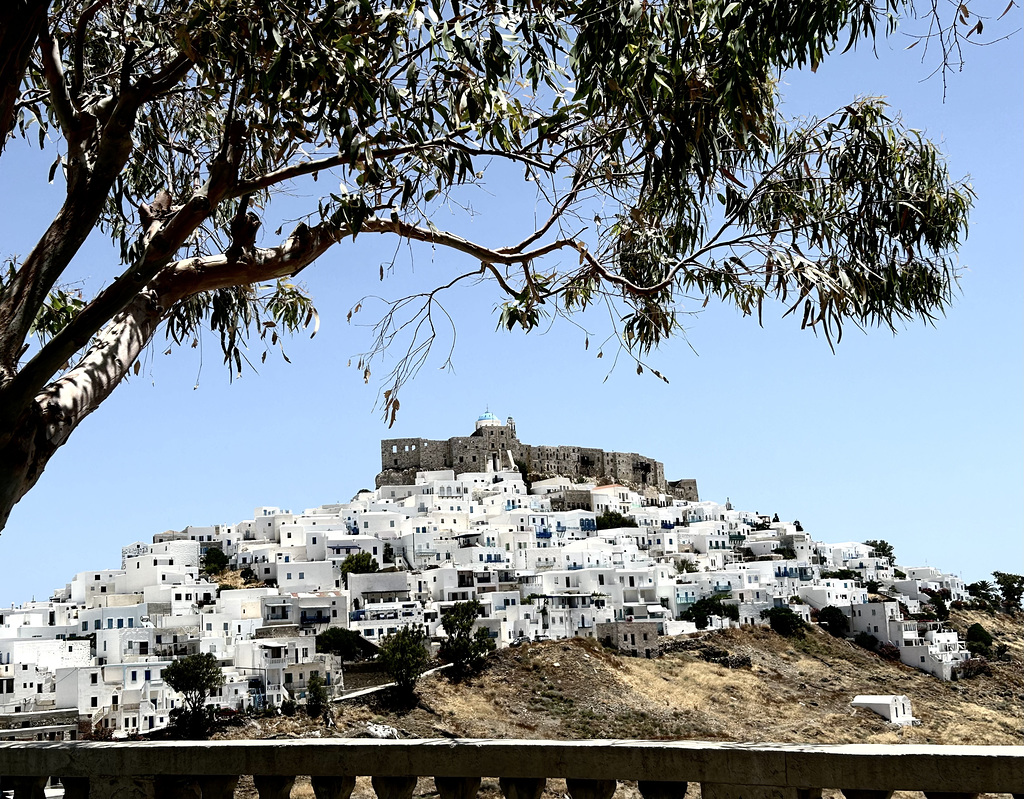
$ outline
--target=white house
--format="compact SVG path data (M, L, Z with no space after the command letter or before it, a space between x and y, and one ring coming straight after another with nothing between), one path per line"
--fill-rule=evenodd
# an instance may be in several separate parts
M881 716L894 725L903 725L920 724L919 720L913 717L910 699L904 695L857 695L851 703L852 708L865 708Z

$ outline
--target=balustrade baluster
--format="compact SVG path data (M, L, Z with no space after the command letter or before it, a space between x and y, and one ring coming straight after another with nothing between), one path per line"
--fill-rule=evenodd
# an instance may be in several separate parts
M316 799L349 799L356 783L356 778L351 776L333 777L315 776L311 778L311 783Z
M233 799L236 787L239 779L237 775L233 776L223 775L207 776L199 777L198 781L201 791L202 799Z
M434 777L435 786L441 799L476 799L480 788L481 782L480 777L472 778L450 777Z
M505 799L540 799L546 784L546 778L512 778L500 777L499 786Z
M23 777L13 777L9 779L13 787L13 791L14 799L44 799L45 795L44 788L48 780L47 776L35 776Z
M372 776L371 783L378 799L411 799L417 783L417 778L413 776L390 777Z
M567 792L571 799L611 799L617 786L616 780L589 779L570 778L566 780Z
M112 776L104 775L90 779L90 795L102 797L106 799L156 799L155 777L135 776Z
M260 799L289 799L292 788L295 780L295 776L282 776L254 775L253 780Z

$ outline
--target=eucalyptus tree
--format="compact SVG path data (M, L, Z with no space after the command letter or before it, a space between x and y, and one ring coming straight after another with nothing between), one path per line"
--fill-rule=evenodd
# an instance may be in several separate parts
M883 36L911 6L903 0L822 2L694 0L418 0L398 6L381 0L8 0L0 11L0 122L5 158L18 156L10 138L23 137L54 154L49 177L66 183L66 199L25 256L9 255L0 286L0 525L76 428L139 364L140 353L158 338L168 352L214 330L229 370L240 370L249 347L271 351L286 334L317 327L317 311L295 276L314 261L364 235L452 252L444 273L428 291L402 294L384 311L360 366L367 379L387 350L403 355L381 384L385 415L394 420L401 388L428 356L445 292L460 283L481 283L498 305L500 325L530 331L550 317L608 305L611 345L633 358L639 371L652 348L678 331L683 301L723 301L756 318L767 301L834 343L846 324L889 327L942 313L956 287L955 250L965 234L972 190L950 176L937 147L899 122L879 99L859 99L823 118L788 120L780 112L776 83L787 69L816 66L833 52ZM502 161L513 166L541 208L536 225L499 241L478 241L437 224L439 206L457 210L467 193ZM101 291L82 297L68 285L68 271L90 235L109 236L116 245ZM269 233L282 194L314 196L292 229ZM957 43L974 19L963 5L939 41Z

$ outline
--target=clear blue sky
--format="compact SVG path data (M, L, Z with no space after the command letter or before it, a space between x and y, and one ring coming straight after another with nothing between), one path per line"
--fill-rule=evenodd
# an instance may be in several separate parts
M229 385L213 340L206 341L202 370L197 349L165 357L159 344L150 352L143 371L86 421L14 513L0 541L0 605L46 596L80 570L119 566L119 547L167 529L247 519L258 504L298 509L349 499L361 487L372 487L382 437L464 435L484 408L516 418L520 439L533 444L577 444L644 453L664 461L668 478L696 477L702 497L799 520L817 538L834 541L886 538L905 565L936 565L976 581L995 569L1024 572L1022 517L1024 418L1024 312L1022 61L1020 35L1008 43L968 51L965 71L950 78L945 103L942 86L898 36L879 45L879 61L862 52L826 60L816 74L786 75L782 88L790 114L823 113L862 95L886 95L908 123L941 142L955 175L970 174L978 199L963 259L962 295L937 326L912 325L896 335L849 330L835 353L792 320L766 311L764 329L731 310L710 306L688 323L688 342L678 339L651 358L670 381L669 386L626 365L607 377L610 359L583 348L583 332L563 322L542 334L495 333L494 294L487 285L453 295L449 308L459 325L452 373L439 370L436 358L406 390L397 424L390 432L373 409L378 384L366 386L348 359L368 347L367 330L345 321L346 311L367 291L397 297L411 280L431 281L473 266L446 252L399 253L394 277L378 285L378 265L391 259L395 242L365 241L337 249L301 275L315 295L323 320L317 339L289 341L290 366L277 359ZM25 154L0 160L3 212L0 216L0 255L27 251L63 194L63 185L45 183L50 160ZM496 245L518 239L532 216L530 201L495 180L471 225L474 236ZM110 251L98 237L75 268L88 285L99 285L112 275ZM1009 15L1007 30L1020 27L1020 8Z

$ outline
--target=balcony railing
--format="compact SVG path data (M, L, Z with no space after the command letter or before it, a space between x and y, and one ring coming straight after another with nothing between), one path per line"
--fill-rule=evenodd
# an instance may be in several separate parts
M482 777L497 778L505 799L539 799L548 778L565 779L569 799L611 799L618 781L635 780L644 799L682 799L688 783L700 783L702 799L820 799L822 788L841 789L846 799L887 799L894 790L923 791L929 799L963 797L984 793L1019 793L1024 785L1024 749L1010 746L913 746L865 745L821 746L686 742L603 741L427 740L330 740L107 743L103 742L38 743L22 742L0 743L0 777L4 789L14 788L14 799L36 799L48 777L61 777L67 799L94 797L224 799L233 796L239 774L252 775L261 799L285 799L297 775L309 775L317 799L349 799L357 776L370 776L378 799L411 799L418 778L432 777L440 799L471 799L477 795Z

